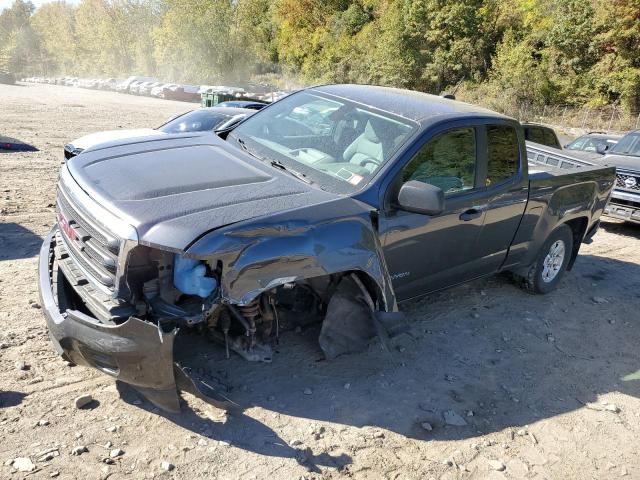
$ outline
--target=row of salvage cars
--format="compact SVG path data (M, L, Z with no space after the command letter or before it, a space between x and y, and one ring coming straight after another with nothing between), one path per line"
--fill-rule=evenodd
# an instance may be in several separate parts
M265 102L271 102L281 98L289 93L285 91L275 91L264 85L249 85L245 87L236 86L185 84L161 81L157 78L148 76L130 76L125 79L108 78L104 79L93 78L89 79L70 76L63 77L33 77L23 78L22 82L50 84L90 89L111 91L174 100L190 102L199 102L205 93L223 94L227 97L249 98Z

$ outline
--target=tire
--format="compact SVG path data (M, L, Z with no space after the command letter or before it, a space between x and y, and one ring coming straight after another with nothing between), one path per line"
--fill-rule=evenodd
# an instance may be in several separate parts
M525 276L516 275L517 280L519 280L526 291L533 294L546 294L554 290L562 278L566 270L573 253L573 232L568 226L563 224L554 230L549 236L543 245L534 264L531 265Z

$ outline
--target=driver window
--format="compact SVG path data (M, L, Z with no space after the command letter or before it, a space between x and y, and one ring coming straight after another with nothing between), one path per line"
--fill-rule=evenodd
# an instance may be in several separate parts
M476 137L474 128L457 128L440 134L428 141L412 159L403 171L403 182L415 180L430 184L441 188L447 196L473 189L475 185L476 159Z

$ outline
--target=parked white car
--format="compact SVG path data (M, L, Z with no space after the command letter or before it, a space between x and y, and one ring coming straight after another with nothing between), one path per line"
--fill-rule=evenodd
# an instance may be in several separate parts
M116 91L128 93L133 82L139 83L147 81L155 82L159 80L153 77L137 76L130 76L122 82L116 86Z
M134 138L191 132L202 132L211 131L216 132L228 129L234 126L257 111L248 109L232 107L212 107L193 110L172 118L164 124L157 128L125 129L98 132L81 137L64 146L64 154L66 161L87 149L108 142L121 141Z
M156 81L157 82L146 82L140 85L138 89L138 94L141 95L150 95L152 88L157 87L161 83Z
M151 96L160 98L164 98L164 90L173 88L174 89L178 87L178 85L174 83L163 83L161 84L156 86L151 89L150 94Z

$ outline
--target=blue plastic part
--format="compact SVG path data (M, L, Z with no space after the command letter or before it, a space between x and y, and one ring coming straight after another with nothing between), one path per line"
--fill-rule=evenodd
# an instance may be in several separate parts
M206 267L203 262L199 260L186 258L180 255L176 255L174 262L174 284L178 290L185 294L196 295L206 299L217 287L217 279L210 277L205 277L206 271Z

